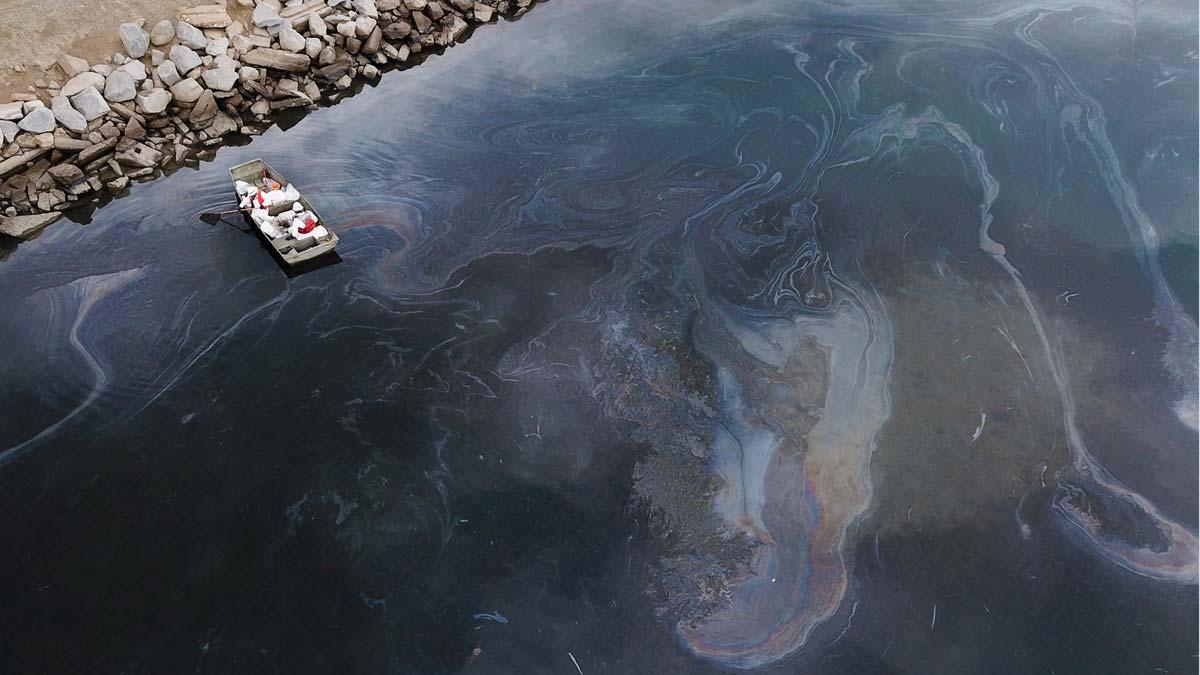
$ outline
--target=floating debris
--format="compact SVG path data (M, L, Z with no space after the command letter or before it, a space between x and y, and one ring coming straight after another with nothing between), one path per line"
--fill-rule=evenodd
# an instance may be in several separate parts
M473 618L477 620L487 620L502 624L505 624L509 623L509 619L501 614L499 611L494 611L490 613L481 613L473 615Z

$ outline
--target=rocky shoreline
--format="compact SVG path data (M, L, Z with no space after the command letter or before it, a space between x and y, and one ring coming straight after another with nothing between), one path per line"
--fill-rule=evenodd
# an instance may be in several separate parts
M472 26L524 14L534 0L287 0L232 0L227 4L203 5L180 10L174 20L164 19L152 25L140 18L120 26L119 36L124 49L104 63L93 63L72 54L59 55L53 72L0 105L0 235L27 239L59 218L64 211L127 193L131 183L146 181L209 156L231 137L257 135L271 126L275 112L337 102L359 81L377 82L383 70L418 63L422 54L465 40Z

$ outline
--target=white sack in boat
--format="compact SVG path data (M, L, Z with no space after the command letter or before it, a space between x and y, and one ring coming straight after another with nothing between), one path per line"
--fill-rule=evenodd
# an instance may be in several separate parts
M290 184L280 190L274 190L266 192L264 196L267 202L266 206L271 206L277 204L297 201L300 197L299 191Z
M288 232L294 239L301 240L310 237L320 240L328 236L328 232L323 226L317 225L314 229L307 233L300 233L298 225L294 223L289 229Z
M251 209L251 218L258 226L262 232L272 239L276 239L286 235L286 230L278 225L276 218L269 215L267 209Z

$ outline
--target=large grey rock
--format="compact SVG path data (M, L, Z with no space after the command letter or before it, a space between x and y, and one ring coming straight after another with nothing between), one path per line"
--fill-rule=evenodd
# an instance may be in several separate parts
M202 50L207 47L209 40L200 29L185 21L177 21L175 29L175 34L180 44L193 49Z
M173 97L171 93L161 88L154 88L139 93L136 98L137 107L143 112L147 114L155 114L162 113L172 101Z
M377 20L368 16L359 16L354 23L355 36L361 39L367 38L376 27Z
M136 23L123 23L118 29L120 38L128 56L135 58L140 58L145 55L150 43L150 35Z
M68 97L60 95L55 97L51 100L51 110L56 120L64 127L73 132L80 133L86 129L88 121L80 112L73 107Z
M174 26L170 20L164 19L154 25L149 33L151 43L156 46L162 46L172 41L176 36L176 32Z
M481 2L475 2L472 10L475 18L479 21L485 23L490 22L494 14L494 9L491 7Z
M327 33L327 27L325 21L318 14L314 13L308 16L307 22L309 35L316 37L324 37Z
M81 73L89 70L90 66L87 60L68 54L63 54L56 58L56 62L64 72L69 79Z
M2 138L4 143L11 143L15 138L19 131L19 127L15 122L4 120L0 120L0 138Z
M379 51L382 44L382 32L379 27L375 27L374 29L366 39L363 44L362 48L362 52L366 54L374 54Z
M305 95L310 99L314 101L319 101L322 97L322 93L320 87L316 82L310 81L305 85L304 90Z
M169 60L175 63L178 70L181 75L185 74L203 64L201 57L195 51L185 46L177 45L172 47L169 53Z
M71 102L74 108L82 114L89 122L98 118L108 113L111 109L99 92L96 87L90 86L85 89L70 97Z
M276 84L274 94L281 97L294 95L298 93L299 89L299 84L296 80L289 78L280 78Z
M114 158L122 165L143 168L149 168L157 166L162 158L162 153L146 145L133 141L128 141L130 146L118 150Z
M451 40L457 40L461 37L468 27L468 23L460 17L455 15L450 17L450 23L446 29Z
M396 21L385 26L383 30L384 36L390 40L399 40L405 38L412 32L413 28L411 24L405 21Z
M354 0L353 7L358 14L374 18L377 18L379 14L375 0Z
M182 78L174 62L170 60L164 60L156 69L158 76L162 83L169 87L180 81Z
M312 60L305 54L296 54L276 49L258 48L249 52L242 57L242 61L248 65L265 67L290 72L303 72L309 69Z
M32 109L17 125L22 130L31 133L38 134L51 132L56 128L57 124L55 117L50 109L42 107Z
M253 49L257 46L248 35L238 35L231 38L231 45L239 54L243 54Z
M239 78L238 73L231 68L220 68L205 71L202 75L205 85L210 89L218 91L231 91L237 83Z
M105 83L103 95L105 99L110 102L126 102L134 99L137 92L137 89L133 79L128 73L118 70L108 77Z
M54 134L54 140L53 147L57 150L78 151L88 147L92 144L90 140L72 138L65 134Z
M312 105L312 100L300 92L297 94L280 98L272 98L269 104L271 110L281 110L302 107L306 107Z
M37 148L35 149L29 149L21 153L0 161L0 178L4 177L13 172L24 167L41 156L50 151L46 148Z
M225 6L226 3L222 0L221 4L214 4L202 5L186 9L179 10L179 16L193 25L202 28L222 28L230 26L234 23ZM241 4L249 6L254 3L250 2L242 2Z
M286 51L295 53L304 51L305 47L305 38L299 33L286 24L280 26L278 36L280 48Z
M182 103L191 103L196 101L205 91L203 87L194 78L186 78L169 87L174 99Z
M42 229L56 221L62 215L58 212L41 214L7 217L0 217L0 234L25 239L32 236Z
M214 95L211 91L205 90L196 102L188 116L188 121L193 127L202 128L208 125L216 115L218 109Z
M48 172L53 180L59 185L65 187L70 187L86 180L86 177L80 168L72 164L66 163L51 167Z
M212 121L207 130L208 135L214 138L223 136L238 130L239 126L238 122L232 117L222 112L218 112Z
M262 28L267 28L279 25L283 21L280 17L277 9L271 5L264 3L260 3L254 8L252 16L252 20L255 26Z
M61 89L61 95L70 97L90 87L94 87L98 90L103 88L105 81L105 76L99 73L90 71L82 73L71 78Z
M66 193L59 189L53 189L42 191L36 195L36 207L41 212L47 212L55 210L65 201ZM84 188L88 187L85 182Z
M136 84L148 78L146 69L143 63L139 61L131 61L117 68L117 72L123 72L129 75Z
M124 137L136 140L140 140L145 139L146 135L145 129L139 121L139 118L135 116L130 118L124 130L123 135Z
M411 17L416 28L421 34L428 32L432 26L432 22L423 12L417 11L413 11Z
M220 37L211 40L205 49L206 54L213 56L225 55L229 47L230 41L228 37Z
M15 102L0 104L0 120L13 121L20 120L24 115L23 104L19 100Z
M85 165L102 156L111 151L117 144L119 139L115 136L96 143L80 151L76 158L76 163L80 165Z

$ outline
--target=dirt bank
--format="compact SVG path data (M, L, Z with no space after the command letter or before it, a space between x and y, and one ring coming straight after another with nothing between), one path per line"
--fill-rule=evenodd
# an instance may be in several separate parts
M0 101L8 101L13 90L21 90L46 74L60 77L61 73L43 72L52 67L57 56L65 52L82 57L93 63L106 60L122 48L117 32L118 25L143 16L149 26L163 18L175 19L175 10L202 3L195 0L0 0Z

